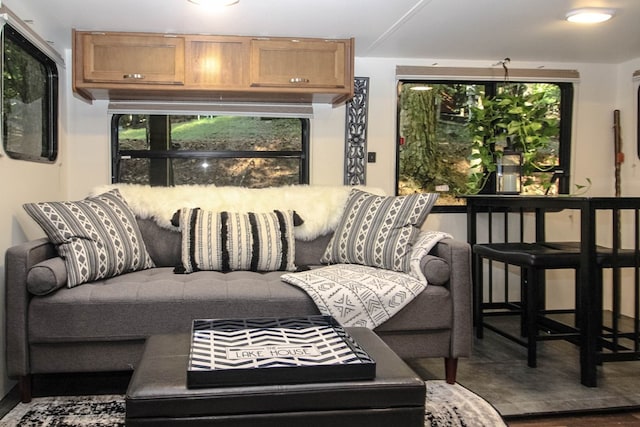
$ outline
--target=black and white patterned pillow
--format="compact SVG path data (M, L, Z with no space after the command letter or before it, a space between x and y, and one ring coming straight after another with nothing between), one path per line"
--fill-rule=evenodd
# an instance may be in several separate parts
M201 270L230 271L239 270L262 271L293 271L297 268L294 263L295 252L294 223L293 211L276 211L264 213L245 213L204 211L198 208L184 208L179 210L179 224L182 234L182 264L175 269L175 273L190 273Z
M154 265L148 253L133 213L118 190L115 189L106 193L78 201L28 203L23 205L28 214L40 225L49 239L55 246L60 256L64 259L67 270L67 286L71 287L94 280L112 277L124 273L153 267Z
M420 193L393 197L376 195L357 189L352 189L346 203L344 212L340 222L320 262L332 264L341 263L358 264L404 272L410 272L410 256L412 247L426 218L438 197L438 193Z

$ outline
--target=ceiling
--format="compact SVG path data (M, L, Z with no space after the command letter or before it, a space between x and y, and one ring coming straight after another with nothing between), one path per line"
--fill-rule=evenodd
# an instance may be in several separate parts
M184 0L5 0L1 2L24 20L33 20L32 26L44 38L53 42L58 51L71 48L71 28L88 30L168 32L231 35L355 38L356 57L379 57L476 60L496 61L508 57L513 61L578 63L587 62L616 64L640 57L640 0L244 0L221 11L208 11ZM618 11L613 19L597 26L585 26L564 21L565 14L573 7L612 7Z

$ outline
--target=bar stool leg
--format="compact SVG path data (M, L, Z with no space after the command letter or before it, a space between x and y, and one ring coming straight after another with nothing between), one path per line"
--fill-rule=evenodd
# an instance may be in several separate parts
M483 274L483 260L480 255L476 255L476 263L474 294L475 317L476 333L476 337L479 339L483 339L483 331L484 327L483 322Z
M520 333L522 337L528 337L528 315L527 308L528 304L527 283L528 279L527 274L527 269L521 266L520 269Z
M526 269L526 304L525 308L526 312L527 336L527 346L528 366L534 368L537 366L537 341L538 329L537 325L538 299L537 299L539 279L541 274L545 274L542 271L531 267Z

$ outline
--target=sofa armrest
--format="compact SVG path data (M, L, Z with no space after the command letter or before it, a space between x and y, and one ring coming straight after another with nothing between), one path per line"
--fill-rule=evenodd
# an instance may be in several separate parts
M445 260L450 265L450 280L445 285L450 291L453 303L453 309L451 351L451 357L455 358L460 357L470 356L472 344L472 285L471 262L471 248L467 242L453 239L443 239L436 244L430 253Z
M6 338L7 375L12 378L29 374L28 333L27 317L28 313L28 306L31 295L27 289L27 275L30 268L34 265L47 259L58 256L54 246L45 238L41 238L10 247L5 254L5 288Z

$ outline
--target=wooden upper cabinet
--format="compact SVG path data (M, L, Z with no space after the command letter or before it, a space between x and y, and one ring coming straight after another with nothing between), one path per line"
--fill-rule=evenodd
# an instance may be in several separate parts
M248 85L249 67L249 40L243 37L209 36L186 36L186 85L196 88L203 88L246 89Z
M266 39L244 36L226 36L183 34L171 35L147 33L73 31L73 90L87 100L102 99L133 101L140 100L162 101L245 102L329 103L337 105L353 97L353 40L298 39L270 38Z
M183 36L138 34L98 33L88 32L86 33L77 33L76 48L82 48L82 82L116 83L123 84L159 84L180 85L184 83L185 41Z
M285 40L281 39L262 39L258 38L251 41L251 86L261 87L343 89L350 90L353 83L352 40L294 39Z

